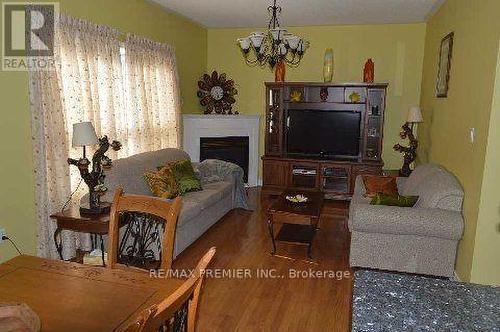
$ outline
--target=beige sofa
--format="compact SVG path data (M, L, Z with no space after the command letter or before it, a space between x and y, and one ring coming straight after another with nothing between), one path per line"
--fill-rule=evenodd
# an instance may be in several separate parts
M201 180L203 190L188 193L182 197L182 207L177 226L174 251L174 258L197 239L228 212L235 208L248 208L243 180L243 171L238 165L218 160L207 160L200 163L192 163ZM142 153L113 161L113 167L106 172L105 183L108 187L108 191L102 200L112 202L114 191L119 187L123 187L126 194L152 195L151 191L143 178L144 171L153 170L169 161L191 159L187 153L178 149L164 149L158 151Z
M350 205L349 226L351 233L350 264L354 267L362 267L441 276L453 277L458 242L462 236L464 226L462 212L463 190L456 178L441 167L433 164L428 164L417 167L410 177L397 179L399 192L404 195L418 195L419 199L414 207L409 208L374 205L369 205L370 199L365 197L365 189L361 175L356 179L355 192Z

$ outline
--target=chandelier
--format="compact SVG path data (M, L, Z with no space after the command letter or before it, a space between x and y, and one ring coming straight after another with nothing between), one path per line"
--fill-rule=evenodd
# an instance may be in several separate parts
M258 65L263 66L267 63L272 68L281 61L291 66L297 66L301 60L305 51L309 46L309 42L289 32L285 29L280 27L278 16L281 14L281 7L276 5L276 0L274 0L273 5L268 7L268 11L271 17L268 26L268 32L253 32L247 37L237 39L239 46L248 65Z

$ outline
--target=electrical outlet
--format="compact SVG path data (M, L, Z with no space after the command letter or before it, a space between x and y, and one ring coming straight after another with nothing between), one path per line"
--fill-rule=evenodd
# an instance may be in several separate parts
M0 245L4 240L2 239L4 238L2 237L7 235L5 229L0 229Z

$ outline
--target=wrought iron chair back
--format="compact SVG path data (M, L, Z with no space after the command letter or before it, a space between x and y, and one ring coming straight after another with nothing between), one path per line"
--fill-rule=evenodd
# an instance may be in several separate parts
M108 251L108 268L115 268L125 264L143 268L153 268L170 269L172 264L175 235L178 218L181 206L181 198L179 197L170 202L154 197L134 195L125 195L120 187L115 193L110 215ZM155 259L153 245L156 245L160 266L150 266ZM127 225L121 241L119 231L120 227L123 223Z
M199 262L191 275L176 291L161 302L152 306L141 312L135 320L125 331L129 332L158 331L190 332L194 332L196 327L197 309L204 277L204 272L216 253L216 247L211 247Z

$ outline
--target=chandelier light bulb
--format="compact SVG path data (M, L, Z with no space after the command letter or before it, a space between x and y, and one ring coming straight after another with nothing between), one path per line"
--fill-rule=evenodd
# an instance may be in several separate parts
M279 28L270 29L269 31L274 41L278 41L282 40L284 36L287 32L287 31L288 30L277 27Z
M261 45L264 38L265 38L265 34L263 33L257 32L259 33L253 33L250 37L250 39L254 48L260 48Z
M296 50L299 44L300 40L300 38L296 36L291 37L293 38L288 39L288 43L289 45L292 50Z
M289 46L292 50L296 50L298 46L300 39L299 37L293 35L287 39L288 44Z
M237 39L238 42L241 49L245 51L248 51L250 47L250 38L246 37L247 38L241 38Z
M303 54L308 47L309 47L309 43L307 41L301 40L300 40L298 48L298 52L302 54L302 52Z
M287 51L287 49L284 43L280 43L282 44L279 44L279 54L283 56L284 55L286 55Z

